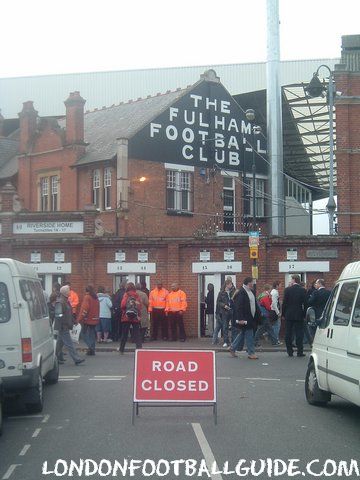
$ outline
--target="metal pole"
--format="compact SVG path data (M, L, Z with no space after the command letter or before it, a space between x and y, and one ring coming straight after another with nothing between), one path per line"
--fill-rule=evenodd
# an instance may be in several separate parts
M256 174L255 153L255 134L254 127L255 126L251 125L252 131L252 181L253 185L252 192L253 193L252 200L252 210L253 208L252 217L252 228L254 232L256 229Z
M333 125L333 118L334 96L334 85L333 76L331 70L329 69L330 72L328 89L329 93L329 110L330 108L329 117L329 145L330 149L329 156L329 197L327 207L329 218L329 234L334 236L334 215L336 208L336 204L334 198L334 148Z
M268 149L268 156L271 166L271 208L271 227L270 231L272 235L283 235L285 222L285 209L283 205L284 195L283 168L283 143L282 120L282 104L281 87L279 75L280 67L280 49L279 26L279 0L267 0L267 29L268 33L267 46L267 127Z

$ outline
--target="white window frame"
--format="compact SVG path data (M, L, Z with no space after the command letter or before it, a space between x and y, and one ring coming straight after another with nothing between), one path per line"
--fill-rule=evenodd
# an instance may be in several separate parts
M266 178L256 176L255 183L256 207L256 218L261 218L265 217L265 184ZM246 182L248 185L248 187L244 187L250 189L249 195L246 195L246 197L249 202L249 213L245 214L250 217L254 216L253 215L253 176L246 176Z
M174 207L170 208L167 201L167 210L171 211L192 212L193 210L193 201L192 197L193 193L192 188L193 179L193 175L191 171L180 171L168 169L166 171L166 187L167 199L168 197L168 192L171 191L173 192L173 199ZM183 201L183 196L184 192L187 192L187 208L184 208Z
M43 211L48 211L49 207L49 177L41 177L40 180L40 210Z
M100 196L101 190L101 178L100 169L95 169L94 171L93 169L92 180L92 201L96 208L100 210L101 206L100 204L101 200L101 194Z
M107 210L111 209L111 187L112 175L112 171L111 167L105 167L104 170L103 180L104 196L104 209Z
M50 176L50 180L51 192L50 190L51 196L51 203L50 207L51 211L58 211L58 199L59 187L58 189L59 183L59 176L57 175L52 175Z

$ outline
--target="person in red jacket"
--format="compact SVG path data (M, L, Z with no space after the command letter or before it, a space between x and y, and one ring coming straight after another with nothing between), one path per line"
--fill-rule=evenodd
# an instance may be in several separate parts
M272 307L271 286L267 284L264 287L264 291L259 295L258 300L259 305L261 313L261 325L257 328L254 340L255 342L255 346L260 346L259 341L262 335L267 332L273 346L277 346L281 345L275 334L275 333L271 324L272 314Z
M121 302L121 307L122 313L121 317L122 329L122 334L119 351L123 355L131 326L133 330L133 338L136 344L136 348L142 348L140 329L141 323L141 300L136 290L134 283L130 282L126 285L126 290Z
M84 340L88 347L87 355L95 355L96 333L96 326L99 322L99 302L97 294L95 292L93 287L90 285L86 287L86 292L83 301L81 305L80 310L77 321L82 325L82 333Z

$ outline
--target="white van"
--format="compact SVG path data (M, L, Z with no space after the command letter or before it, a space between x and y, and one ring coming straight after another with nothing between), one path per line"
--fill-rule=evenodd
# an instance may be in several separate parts
M59 374L59 367L55 352L55 344L53 330L50 322L48 310L40 280L33 267L12 259L0 259L0 374L6 395L21 394L29 411L34 412L40 412L43 407L43 379L48 383L57 383Z
M354 262L345 267L329 298L317 328L305 380L305 392L308 403L316 405L323 405L330 401L331 394L335 394L355 404L360 406L360 262Z

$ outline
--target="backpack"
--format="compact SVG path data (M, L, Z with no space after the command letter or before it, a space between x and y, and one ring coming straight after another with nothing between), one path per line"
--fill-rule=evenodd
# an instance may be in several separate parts
M125 311L125 313L129 320L134 320L138 318L137 300L135 296L132 295L128 295L126 302Z

